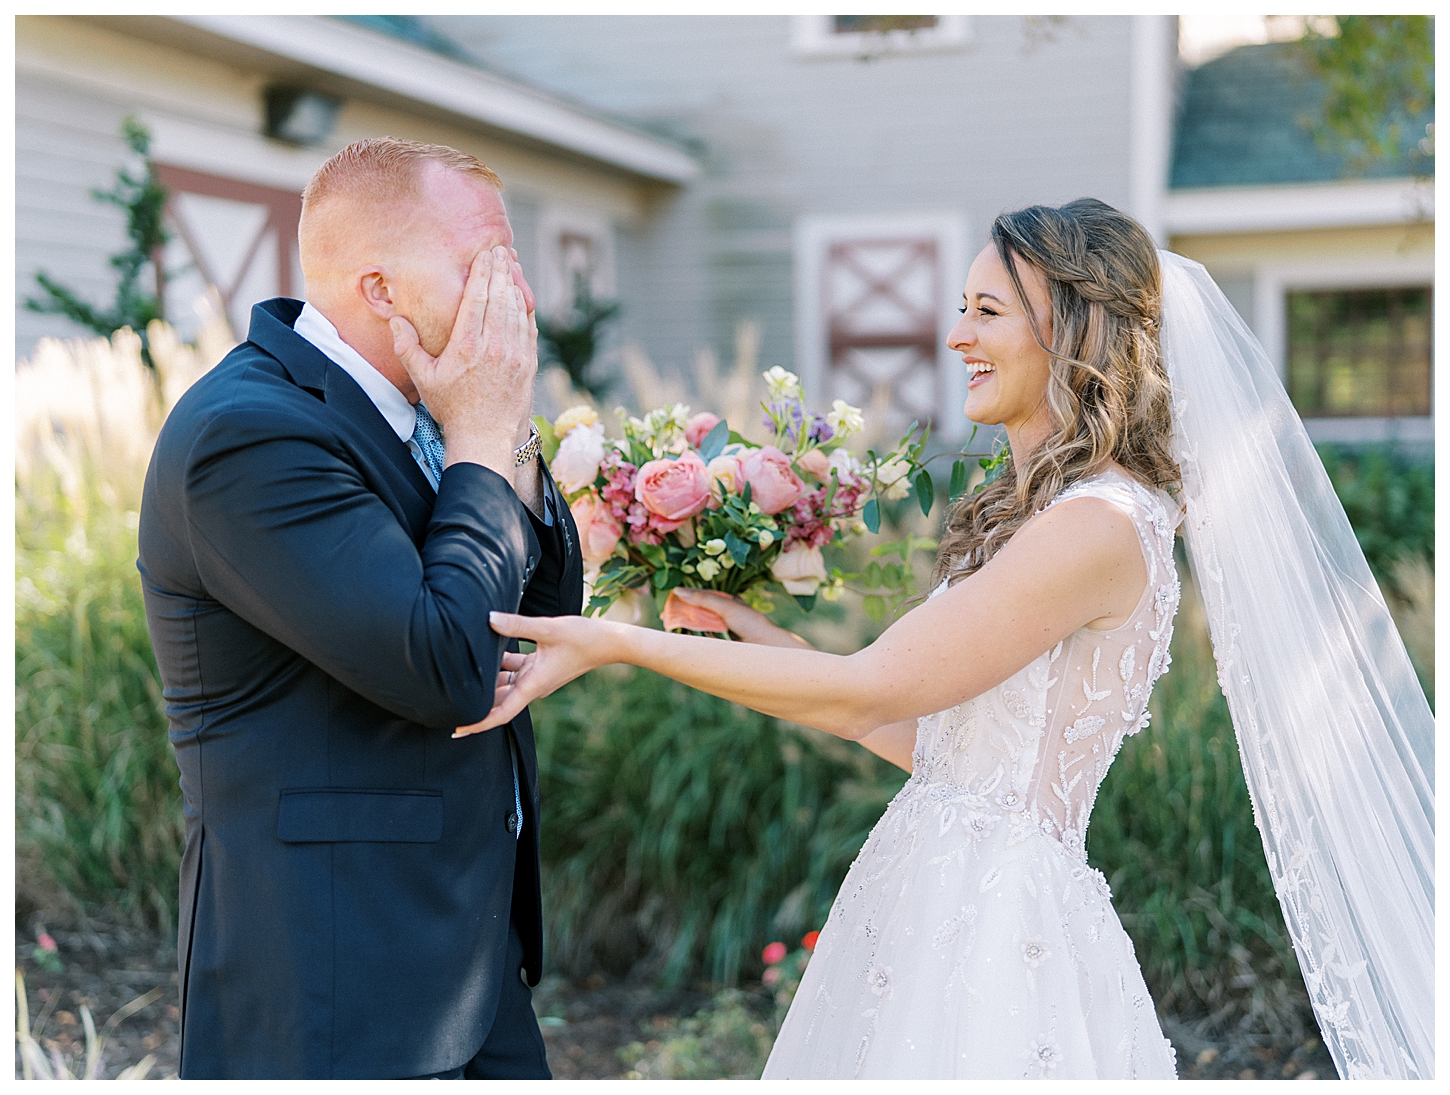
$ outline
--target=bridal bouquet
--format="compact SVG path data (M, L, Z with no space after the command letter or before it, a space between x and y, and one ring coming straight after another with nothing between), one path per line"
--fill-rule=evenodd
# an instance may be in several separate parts
M915 425L892 451L858 457L843 442L865 428L861 411L838 399L826 414L807 410L797 376L777 367L764 374L769 398L763 406L765 427L774 434L771 444L753 445L711 412L693 414L682 404L656 409L637 419L618 409L625 437L609 441L597 414L587 406L568 409L553 422L539 421L551 472L566 497L579 530L591 593L586 613L600 614L627 592L649 590L659 604L665 629L717 634L727 630L719 615L690 605L673 594L681 586L733 593L763 611L771 611L770 591L778 587L808 610L818 596L838 600L851 576L827 567L821 549L880 528L880 501L905 498L915 489L924 512L930 508L934 490L921 462L927 434Z

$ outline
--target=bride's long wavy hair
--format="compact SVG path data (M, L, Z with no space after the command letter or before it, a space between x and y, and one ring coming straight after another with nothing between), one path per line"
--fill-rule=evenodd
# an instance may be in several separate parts
M1027 520L1066 487L1114 460L1146 484L1171 490L1179 480L1179 468L1170 454L1171 414L1170 387L1160 350L1161 272L1153 240L1133 218L1096 199L1083 198L1059 207L1034 206L996 218L989 233L1040 346L1052 356L1045 399L1056 431L1033 452L1011 454L997 479L976 493L964 496L948 512L932 581L956 580L983 566ZM1027 300L1017 262L1027 263L1044 275L1052 307L1051 344L1047 344Z

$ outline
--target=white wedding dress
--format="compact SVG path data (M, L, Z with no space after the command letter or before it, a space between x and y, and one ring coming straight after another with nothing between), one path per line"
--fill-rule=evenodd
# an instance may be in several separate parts
M1180 589L1171 548L1179 510L1169 497L1112 470L1077 482L1050 504L1083 497L1104 499L1129 514L1138 530L1148 571L1147 587L1127 623L1110 631L1079 630L1002 684L950 710L920 719L911 777L874 828L843 883L764 1071L764 1078L948 1079L953 1078L1174 1078L1174 1051L1162 1034L1130 941L1113 910L1105 877L1087 864L1084 839L1095 794L1124 739L1146 725L1150 688L1164 671Z

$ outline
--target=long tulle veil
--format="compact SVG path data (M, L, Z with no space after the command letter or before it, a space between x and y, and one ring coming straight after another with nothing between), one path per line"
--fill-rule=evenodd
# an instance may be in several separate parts
M1434 1074L1434 718L1377 585L1319 458L1262 347L1200 264L1160 250L1163 281L1162 345L1174 394L1174 454L1182 469L1187 553L1207 611L1221 686L1226 695L1268 864L1322 1033L1343 1078L1431 1078Z

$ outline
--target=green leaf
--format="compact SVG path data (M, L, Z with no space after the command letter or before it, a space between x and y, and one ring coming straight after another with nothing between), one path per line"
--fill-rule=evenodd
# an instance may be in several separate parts
M923 467L915 479L915 488L918 502L924 515L929 515L934 501L934 488L929 472Z
M806 612L812 611L816 603L817 597L816 593L808 596L795 595L794 599L802 610Z
M862 605L863 609L872 621L879 624L884 620L886 609L886 603L883 597L873 595L863 599Z
M743 540L732 531L728 531L724 538L727 549L735 560L737 565L742 566L746 563L750 550L750 545Z
M701 458L707 463L719 456L726 444L731 433L726 421L722 419L710 430L702 441L699 450Z
M541 415L534 415L531 420L539 432L541 441L541 451L546 464L552 462L557 452L559 445L559 440L555 434L552 424L548 419Z
M873 497L866 504L862 512L862 521L872 534L879 532L880 526L880 509L877 499Z
M962 493L966 485L967 474L965 461L959 459L953 463L949 481L948 498L954 498Z
M734 444L751 445L744 437L734 430L730 430L728 437L728 443Z

